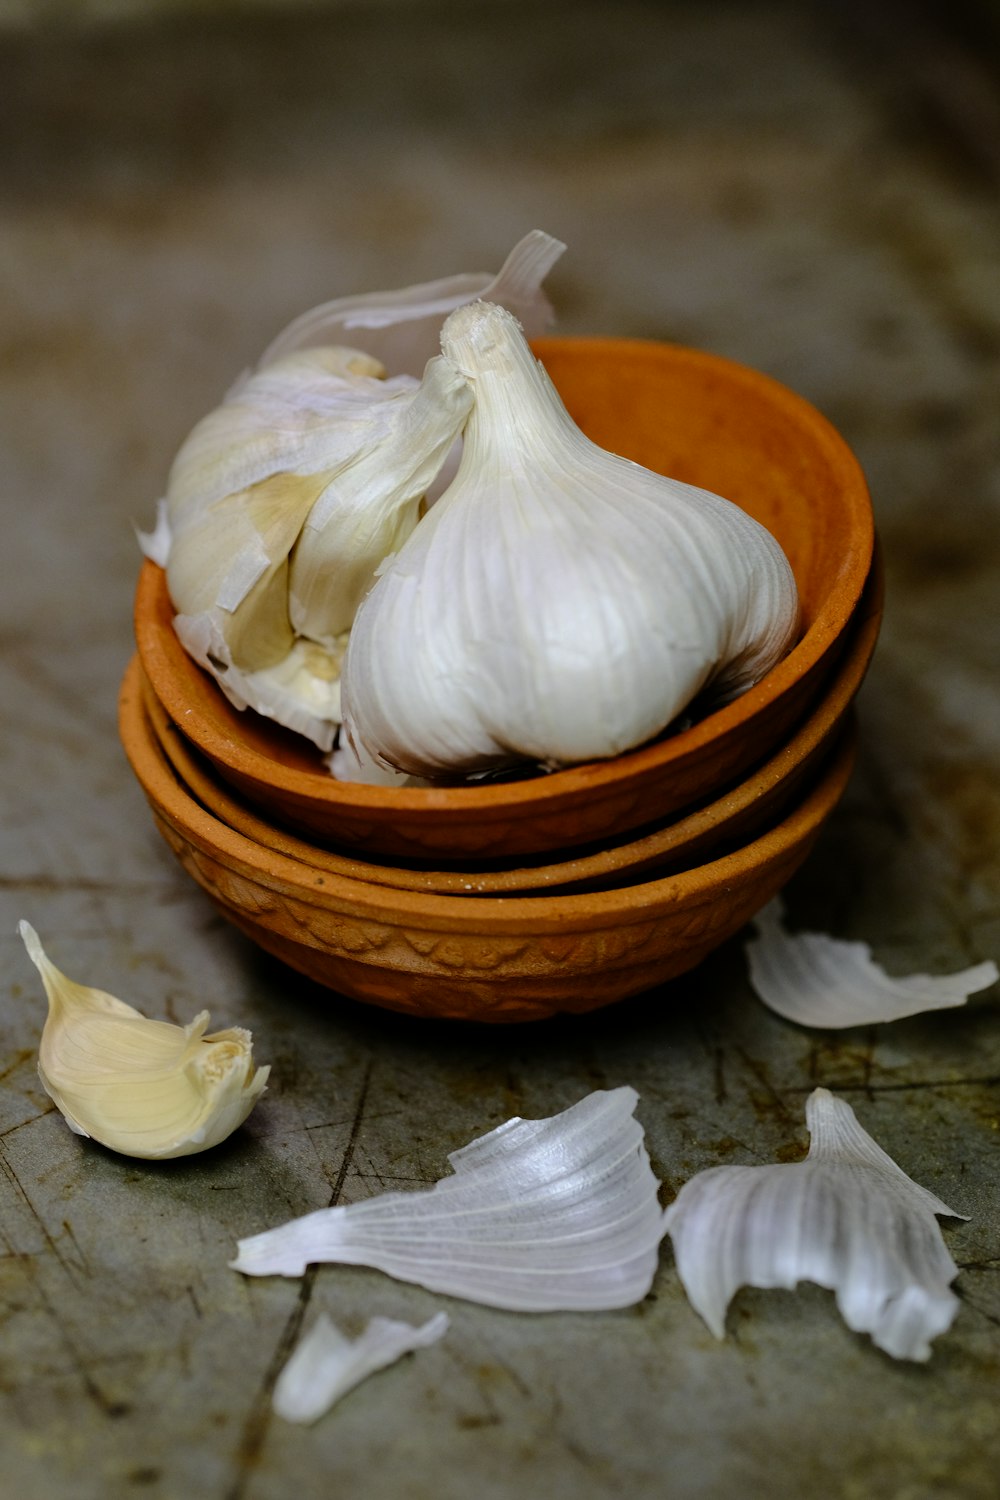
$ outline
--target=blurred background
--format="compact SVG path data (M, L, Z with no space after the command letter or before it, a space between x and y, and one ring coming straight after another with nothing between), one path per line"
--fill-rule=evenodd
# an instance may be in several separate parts
M992 0L803 3L799 0L359 0L301 5L281 0L0 0L0 480L9 527L2 615L10 640L35 640L44 660L22 663L24 676L72 670L109 737L137 560L132 523L150 524L172 454L190 427L293 314L333 296L497 266L524 231L540 226L570 247L549 281L560 332L634 335L700 345L768 371L816 403L854 446L869 477L888 562L889 608L869 709L883 784L902 787L918 756L924 782L951 786L951 801L917 795L920 821L945 822L951 844L1000 832L993 768L1000 737L995 689L998 514L997 419L1000 358L1000 7ZM28 841L53 837L49 801L18 814ZM896 745L901 724L924 723L923 747ZM49 782L61 787L59 750L41 745ZM901 875L900 911L915 898Z
M606 1079L648 1091L650 1139L666 1176L727 1159L801 1154L803 1093L823 1080L880 1110L880 1141L924 1181L977 1216L949 1242L963 1251L963 1313L928 1383L845 1336L824 1299L749 1299L755 1320L718 1353L668 1276L635 1318L515 1325L465 1308L449 1386L421 1408L430 1435L457 1412L443 1447L406 1431L406 1407L354 1406L369 1422L316 1429L345 1495L570 1497L690 1495L995 1496L997 1272L995 1000L863 1038L806 1039L754 1006L735 945L671 992L562 1029L470 1039L335 1002L266 961L219 921L159 841L116 739L116 691L131 650L131 600L140 559L133 526L149 526L178 443L292 316L328 298L498 266L524 232L541 227L569 245L548 283L560 333L640 336L697 345L764 369L814 402L839 428L867 470L888 572L886 625L861 701L861 757L846 800L788 897L799 921L871 942L892 972L954 968L1000 954L1000 442L1000 9L994 0L335 0L0 0L0 675L4 696L0 825L4 1056L11 1056L0 1122L4 1230L16 1252L0 1258L10 1361L1 1369L7 1467L21 1500L197 1493L232 1500L333 1494L294 1432L265 1432L266 1388L298 1288L263 1286L250 1304L225 1264L246 1192L259 1193L261 1225L288 1203L335 1179L357 1195L379 1189L355 1178L344 1122L323 1113L377 1060L365 1146L375 1179L422 1149L402 1106L439 1123L421 1171L439 1173L445 1152L511 1112L546 1113ZM127 972L135 1005L185 1019L202 1007L260 1030L276 1068L268 1108L232 1152L191 1173L122 1175L43 1117L34 1064L42 1004L14 928L28 916L73 975L110 987ZM729 1049L730 1095L712 1084L722 1038ZM184 1285L194 1244L206 1246L196 1291ZM810 1382L821 1365L827 1381L818 1410Z

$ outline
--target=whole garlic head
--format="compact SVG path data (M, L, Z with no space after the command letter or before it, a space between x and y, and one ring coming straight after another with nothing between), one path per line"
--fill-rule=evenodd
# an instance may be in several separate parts
M34 929L24 920L18 926L29 955L41 974L50 1007L41 1038L38 1068L42 1084L73 1131L122 1154L142 1158L172 1158L204 1151L226 1139L247 1118L263 1091L271 1069L253 1067L251 1034L243 1028L231 1028L206 1036L210 1013L203 1011L185 1027L146 1018L133 1007L107 993L71 981L48 959Z
M598 448L578 430L508 310L478 301L452 312L442 331L442 351L473 388L475 401L464 431L462 463L453 483L381 572L355 619L342 670L344 725L355 750L408 773L425 776L476 771L528 761L552 767L617 754L651 739L709 686L719 699L744 691L782 657L793 642L799 614L792 570L774 538L745 512L714 494L659 475Z

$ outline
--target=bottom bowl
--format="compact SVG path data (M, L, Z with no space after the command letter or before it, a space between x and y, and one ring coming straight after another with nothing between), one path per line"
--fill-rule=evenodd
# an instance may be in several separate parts
M153 811L158 828L182 865L226 917L261 947L310 978L353 999L424 1016L495 1022L519 1021L588 1011L637 993L689 970L741 927L780 889L804 860L845 788L854 758L853 724L842 735L805 795L780 822L735 852L686 871L597 893L476 898L394 889L325 872L254 842L217 819L189 795L170 765L146 716L140 674L128 672L119 699L119 728L126 754Z

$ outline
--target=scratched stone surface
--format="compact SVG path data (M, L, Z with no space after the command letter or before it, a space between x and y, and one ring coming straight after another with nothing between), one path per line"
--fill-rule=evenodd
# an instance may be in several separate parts
M932 6L828 8L783 4L520 3L335 7L149 25L0 34L0 484L3 493L0 1108L0 1492L20 1500L282 1500L352 1494L371 1500L783 1496L994 1497L1000 1450L1000 1212L997 1205L1000 1059L996 989L958 1011L838 1034L795 1029L768 1013L749 991L739 939L673 986L583 1020L493 1032L415 1022L345 1002L270 962L217 917L161 844L115 738L115 692L129 654L136 523L148 524L177 442L291 314L331 295L494 265L523 230L542 225L571 246L551 282L563 330L677 338L759 365L813 399L841 428L869 472L888 566L889 600L883 637L861 700L862 755L847 798L786 898L794 922L870 942L890 972L947 971L1000 953L1000 754L997 405L1000 381L995 35L944 27ZM548 1115L597 1087L633 1084L665 1202L702 1167L796 1159L805 1149L803 1102L816 1083L835 1089L908 1172L969 1218L944 1222L962 1309L926 1367L894 1363L841 1323L827 1291L740 1292L717 1343L687 1305L666 1243L651 1296L633 1310L599 1315L516 1316L447 1300L364 1269L323 1267L301 1281L247 1280L228 1269L236 1238L317 1206L435 1182L450 1151L512 1115ZM264 1102L232 1142L205 1157L155 1165L121 1159L70 1134L39 1086L34 1063L44 1010L39 983L13 930L25 916L70 975L114 991L153 1016L249 1025L274 1074ZM316 1427L300 1431L270 1414L270 1390L296 1335L322 1309L351 1334L375 1313L421 1321L445 1305L453 1322L446 1340L368 1381Z

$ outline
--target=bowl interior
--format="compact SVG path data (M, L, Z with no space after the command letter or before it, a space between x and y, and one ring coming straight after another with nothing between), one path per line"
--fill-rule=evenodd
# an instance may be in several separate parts
M335 782L311 745L253 713L234 710L214 682L186 656L171 628L172 611L162 572L148 562L141 572L136 601L136 638L143 667L168 714L241 792L285 825L374 853L399 856L539 853L628 831L711 795L760 759L790 731L823 685L868 576L874 544L870 500L859 466L837 433L809 404L767 377L714 355L643 341L549 339L535 345L576 421L596 442L631 459L731 498L772 531L786 551L799 587L803 630L795 649L746 694L691 726L624 755L538 777L484 784L396 789Z

